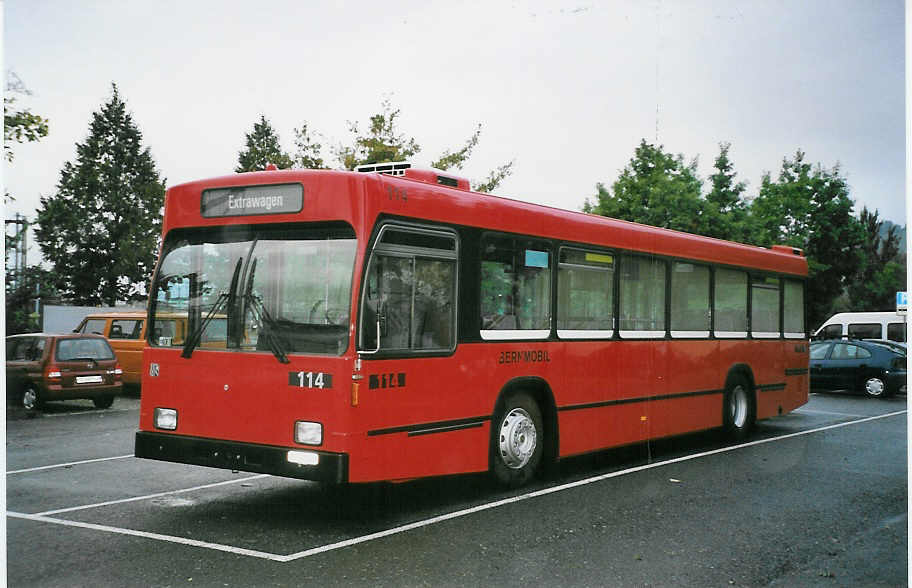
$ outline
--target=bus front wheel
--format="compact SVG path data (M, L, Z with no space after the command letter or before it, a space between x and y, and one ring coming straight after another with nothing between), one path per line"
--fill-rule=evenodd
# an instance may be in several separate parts
M499 483L512 487L517 487L526 484L535 476L542 461L544 438L541 413L537 404L527 393L517 392L505 397L496 412L492 424L491 453L490 457L492 473Z
M723 429L726 435L733 440L740 441L747 436L754 424L755 418L755 412L751 388L747 381L741 376L736 376L729 381L726 387L723 399Z

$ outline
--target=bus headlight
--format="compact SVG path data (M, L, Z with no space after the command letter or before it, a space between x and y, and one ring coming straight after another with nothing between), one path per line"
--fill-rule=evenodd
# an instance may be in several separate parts
M323 432L321 423L302 421L295 422L294 437L296 443L310 445L321 445Z
M154 426L159 429L168 430L175 430L177 426L177 418L178 420L177 410L166 408L155 408L154 413Z

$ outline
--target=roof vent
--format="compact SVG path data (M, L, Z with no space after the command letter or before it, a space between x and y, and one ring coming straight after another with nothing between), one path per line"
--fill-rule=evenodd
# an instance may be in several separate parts
M470 185L467 179L451 175L447 172L438 169L417 167L409 162L386 162L356 166L353 171L368 173L377 173L408 178L426 183L435 184L470 191Z
M789 253L794 255L803 257L804 253L802 249L793 247L786 245L773 245L771 249L774 251L777 251L785 253Z
M411 168L412 164L409 162L385 162L383 163L367 164L356 166L353 171L367 173L381 173L396 176L401 176L405 175L405 170Z

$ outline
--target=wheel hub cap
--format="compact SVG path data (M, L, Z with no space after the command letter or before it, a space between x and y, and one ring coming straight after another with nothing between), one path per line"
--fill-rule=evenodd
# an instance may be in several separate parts
M501 456L506 466L512 469L519 469L526 465L531 458L535 450L537 442L537 436L534 423L530 415L524 410L520 408L514 408L504 418L500 427L499 446Z
M733 425L739 429L743 427L747 421L748 405L747 395L743 387L737 386L733 391L731 397L731 404L730 408Z
M878 379L871 379L866 382L866 389L867 393L873 396L879 396L883 394L884 390L884 385L882 381Z

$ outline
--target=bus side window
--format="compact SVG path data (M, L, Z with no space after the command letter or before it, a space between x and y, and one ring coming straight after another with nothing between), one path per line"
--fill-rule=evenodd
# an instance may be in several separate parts
M671 300L671 333L673 337L708 337L710 329L710 271L708 266L684 262L673 262L672 267Z
M558 277L558 315L557 320L558 336L562 338L612 338L615 324L614 309L614 254L609 252L562 247L559 252Z
M665 303L666 263L662 260L651 256L625 254L621 256L620 263L619 330L622 337L639 338L664 338L666 328Z
M748 324L747 317L748 277L746 272L724 268L717 268L714 273L714 329L716 337L746 337Z
M785 337L792 338L804 338L806 335L805 323L804 290L803 283L796 280L785 279L783 282L783 328Z
M491 339L529 338L544 339L550 335L551 323L551 258L550 245L546 242L495 235L487 235L482 240L481 273L481 308L480 327L482 338Z
M780 312L780 301L779 297L780 279L771 277L755 276L751 282L751 335L756 338L775 338L780 336L779 316Z
M361 350L369 351L376 348L377 320L380 325L380 350L438 351L452 348L455 343L456 243L454 235L428 230L389 226L385 227L371 257L368 272L362 311L361 338Z

